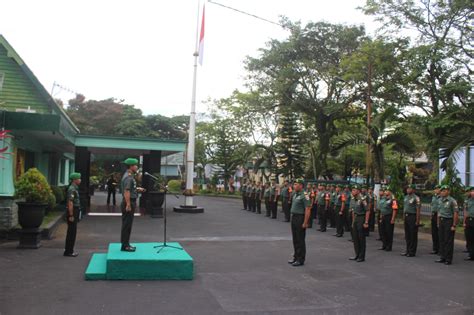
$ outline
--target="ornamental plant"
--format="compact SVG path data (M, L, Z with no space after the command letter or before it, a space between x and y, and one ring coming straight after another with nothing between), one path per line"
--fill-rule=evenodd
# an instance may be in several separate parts
M28 203L32 203L51 204L54 197L53 193L45 177L39 170L35 168L31 168L21 176L15 185L16 192L15 197L19 199L24 199Z

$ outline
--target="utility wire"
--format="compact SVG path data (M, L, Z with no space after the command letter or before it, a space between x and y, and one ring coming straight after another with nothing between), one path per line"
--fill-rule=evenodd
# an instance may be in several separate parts
M267 19L241 10L228 6L209 0L208 2L234 11L251 17L261 20L265 22L279 26L285 29L288 29L288 27L280 23L272 21Z

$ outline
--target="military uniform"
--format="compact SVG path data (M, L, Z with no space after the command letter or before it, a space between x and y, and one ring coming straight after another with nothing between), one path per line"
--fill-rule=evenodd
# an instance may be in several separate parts
M270 197L269 204L271 213L271 217L272 219L276 219L277 217L277 208L276 201L277 203L276 194L276 188L273 186L271 186L270 189Z
M336 218L337 212L335 208L336 197L336 193L334 187L335 186L331 184L330 187L329 195L330 197L330 201L328 215L329 213L329 221L331 229L336 227Z
M241 189L241 193L243 204L243 209L241 210L247 210L248 205L247 202L247 184L243 184L240 189Z
M404 225L406 245L406 252L402 253L402 255L406 255L408 257L412 257L416 255L418 235L418 217L417 219L419 209L421 206L420 198L413 193L411 194L407 194L404 199Z
M256 213L261 214L261 208L262 190L261 185L260 185L256 187L256 197L255 201L256 205Z
M361 262L365 260L366 248L366 236L364 224L369 222L366 222L366 214L368 211L368 205L365 199L360 194L357 196L352 195L350 203L350 209L353 214L352 234L352 238L354 243L355 256L350 260L355 260Z
M465 229L466 243L469 257L465 260L474 260L474 197L469 197L465 200L464 207L464 221ZM473 191L474 187L470 187L468 191Z
M438 212L440 195L436 194L432 196L431 207L431 224L432 246L432 253L434 254L438 254L439 250L439 241L438 220ZM440 187L436 187L434 188L438 188Z
M123 197L122 204L121 202L122 219L121 238L122 250L129 248L132 250L136 249L130 245L130 237L134 218L134 214L136 210L136 203L138 196L137 188L137 184L133 173L128 169L122 178L121 183L121 189ZM130 196L130 204L131 210L129 211L126 210L126 206L125 192L129 190ZM127 159L124 163L130 166L138 164L138 160L134 159ZM137 164L130 164L135 163Z
M381 206L380 204L381 200L385 198L384 193L385 188L383 187L382 187L379 192L379 196L374 200L375 202L376 219L378 228L379 240L382 240L382 236L383 230L382 225Z
M270 204L270 187L266 187L264 190L264 200L266 213L266 217L270 217L271 213Z
M251 185L248 191L249 201L249 211L254 212L256 212L256 187L253 185Z
M345 213L345 208L346 196L344 192L342 191L336 191L335 194L335 202L334 200L335 205L336 225L336 236L338 237L342 237L344 233Z
M80 203L79 188L73 181L67 190L67 203L72 202L73 207L73 211L72 216L69 212L69 208L67 211L67 231L65 243L65 247L64 256L70 256L74 257L78 255L74 251L75 242L76 238L77 230L77 223L79 219L80 207ZM71 180L80 179L81 175L78 173L73 173L69 176Z
M303 227L305 215L306 208L311 206L311 202L308 194L302 191L297 192L295 191L292 197L292 205L290 210L291 214L291 225L293 244L294 250L293 261L301 265L305 263L306 250L305 239L306 231Z
M289 196L290 198L289 188L290 187L286 186L281 189L281 194L282 207L286 223L290 221L290 209L289 204L290 206Z
M374 232L375 230L375 196L373 192L368 192L367 195L367 200L369 208L370 213L369 222L369 230L370 232Z
M329 208L330 196L326 191L327 190L320 190L322 191L318 191L317 199L318 209L317 211L320 218L320 229L318 229L322 232L326 232L327 226L327 222L328 212Z
M394 223L392 223L392 218L394 218L394 212L398 211L398 206L397 201L393 198L388 198L384 197L380 199L380 209L381 223L379 228L381 228L382 234L381 241L382 239L382 250L390 251L392 250L394 230Z
M454 242L455 232L450 229L455 226L454 217L458 212L458 206L456 200L450 196L445 197L441 197L438 204L439 214L439 238L440 246L439 250L440 258L440 262L443 262L449 265L452 261L453 257ZM444 186L440 189L449 189Z
M351 232L352 222L352 215L350 207L350 203L352 195L350 191L351 190L344 190L345 197L345 210L344 212L345 224L344 228L346 232ZM349 188L349 186L344 187L347 188Z

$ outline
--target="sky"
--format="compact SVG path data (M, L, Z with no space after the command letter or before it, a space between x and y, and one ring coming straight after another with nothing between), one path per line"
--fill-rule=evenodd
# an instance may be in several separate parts
M198 16L198 0L137 0L133 1L115 0L18 0L12 1L0 0L0 32L10 43L48 91L53 92L54 97L66 101L74 97L74 93L56 87L52 90L54 82L71 90L85 95L87 99L101 100L113 97L140 108L145 115L158 114L169 116L190 114L191 104L193 68ZM290 33L276 25L259 20L202 0L201 5L205 2L206 20L203 65L198 67L197 82L197 112L206 112L206 100L228 97L236 89L244 90L245 76L244 61L247 55L255 57L270 39L285 39ZM282 14L294 22L323 21L353 25L364 25L369 33L374 33L376 26L371 17L364 16L357 7L364 5L364 0L216 0L215 1L277 22Z

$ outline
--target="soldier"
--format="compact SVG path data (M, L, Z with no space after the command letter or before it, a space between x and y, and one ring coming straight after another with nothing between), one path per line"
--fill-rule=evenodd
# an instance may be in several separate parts
M421 204L420 199L414 192L416 186L412 183L407 189L407 194L404 199L404 223L406 246L406 251L401 253L402 256L413 257L416 255L418 235L418 229L420 221L420 216Z
M305 262L306 249L305 240L306 230L310 216L310 211L311 207L309 195L303 191L304 179L296 179L294 186L294 192L292 197L291 218L291 227L294 251L292 259L287 262L295 267L303 266Z
M345 185L344 188L344 192L346 197L345 206L345 211L344 215L345 219L345 226L344 228L346 232L351 232L352 222L352 214L350 208L350 201L352 196L350 188L350 185ZM352 241L352 239L349 240Z
M134 177L138 169L138 160L134 158L127 158L124 162L128 167L127 171L122 178L121 185L121 189L123 197L121 206L122 214L121 243L121 251L133 252L137 249L132 246L129 241L133 223L134 215L136 208L136 201L138 197L138 192L144 192L144 188L137 187L136 181Z
M458 222L458 206L456 200L449 195L449 186L443 185L440 189L440 197L438 205L438 222L440 249L439 249L440 259L435 261L439 263L444 263L447 265L451 265L453 259L454 241L455 233Z
M377 240L381 241L382 239L382 234L383 232L381 224L382 223L381 210L381 201L385 201L385 190L388 189L384 186L382 186L379 191L379 195L378 196L375 200L375 203L376 219L378 226L378 231L379 237Z
M272 211L272 219L277 219L278 205L279 199L280 201L281 188L279 184L275 184L275 197L273 207L274 205L274 207Z
M272 181L271 183L270 190L269 207L270 205L271 216L270 216L272 219L276 219L277 218L276 207L276 185L275 181Z
M256 187L255 182L252 182L252 185L250 186L249 199L250 208L249 211L254 212L256 212Z
M438 213L440 194L439 196L440 190L441 185L436 185L434 188L434 194L432 198L431 205L431 223L432 245L432 252L429 254L438 254L439 250L439 242L438 219Z
M247 210L247 183L244 179L243 184L240 188L241 189L241 193L243 204L243 209L241 210Z
M378 250L392 251L395 219L398 211L398 204L396 200L389 189L386 189L384 196L380 198L380 220L379 227L382 231L382 247Z
M469 193L468 199L467 197L464 204L464 222L463 224L465 231L466 242L468 250L468 257L463 260L474 261L474 187L469 187L467 190Z
M313 223L317 218L319 221L319 218L317 214L317 198L316 198L318 190L317 189L317 185L318 184L314 183L311 188L307 191L310 195L311 205L311 212L309 224L308 228L312 228Z
M257 214L261 214L261 202L263 194L262 187L261 183L259 182L258 181L256 188L256 197L255 201L256 205L256 212Z
M330 202L329 207L329 219L331 229L336 227L336 213L335 204L336 194L335 190L336 186L334 184L330 184L329 187Z
M268 182L266 182L264 188L264 200L266 213L265 215L266 217L270 217L271 213L270 204L270 186Z
M366 237L365 230L368 229L368 222L370 213L368 210L368 205L365 198L362 197L360 193L360 188L358 185L354 185L352 189L352 194L350 203L350 207L352 214L352 237L354 244L355 256L348 259L353 260L359 262L365 261L366 243Z
M318 209L317 211L320 217L320 229L317 231L326 232L327 228L327 220L329 205L330 200L330 196L328 192L326 190L326 185L322 184L320 184L318 190L317 201L317 205Z
M252 200L251 198L253 186L251 181L249 181L246 187L246 191L247 205L247 211L252 211Z
M285 222L289 222L290 220L290 210L289 206L290 202L289 200L290 194L289 189L290 189L288 180L285 180L284 182L284 186L281 190L281 199L283 211L285 219L284 218Z
M370 214L369 223L369 230L370 232L374 232L375 230L375 197L372 186L369 186L368 189L367 195L369 207Z
M336 223L336 232L335 236L338 237L342 237L344 233L344 226L345 218L344 216L346 196L344 192L342 190L342 185L337 185L335 192L335 201Z
M81 174L75 172L70 174L71 183L67 191L67 231L65 243L65 250L63 255L67 257L77 257L78 255L74 250L75 243L77 230L77 222L79 218L80 207L79 186L81 182Z

